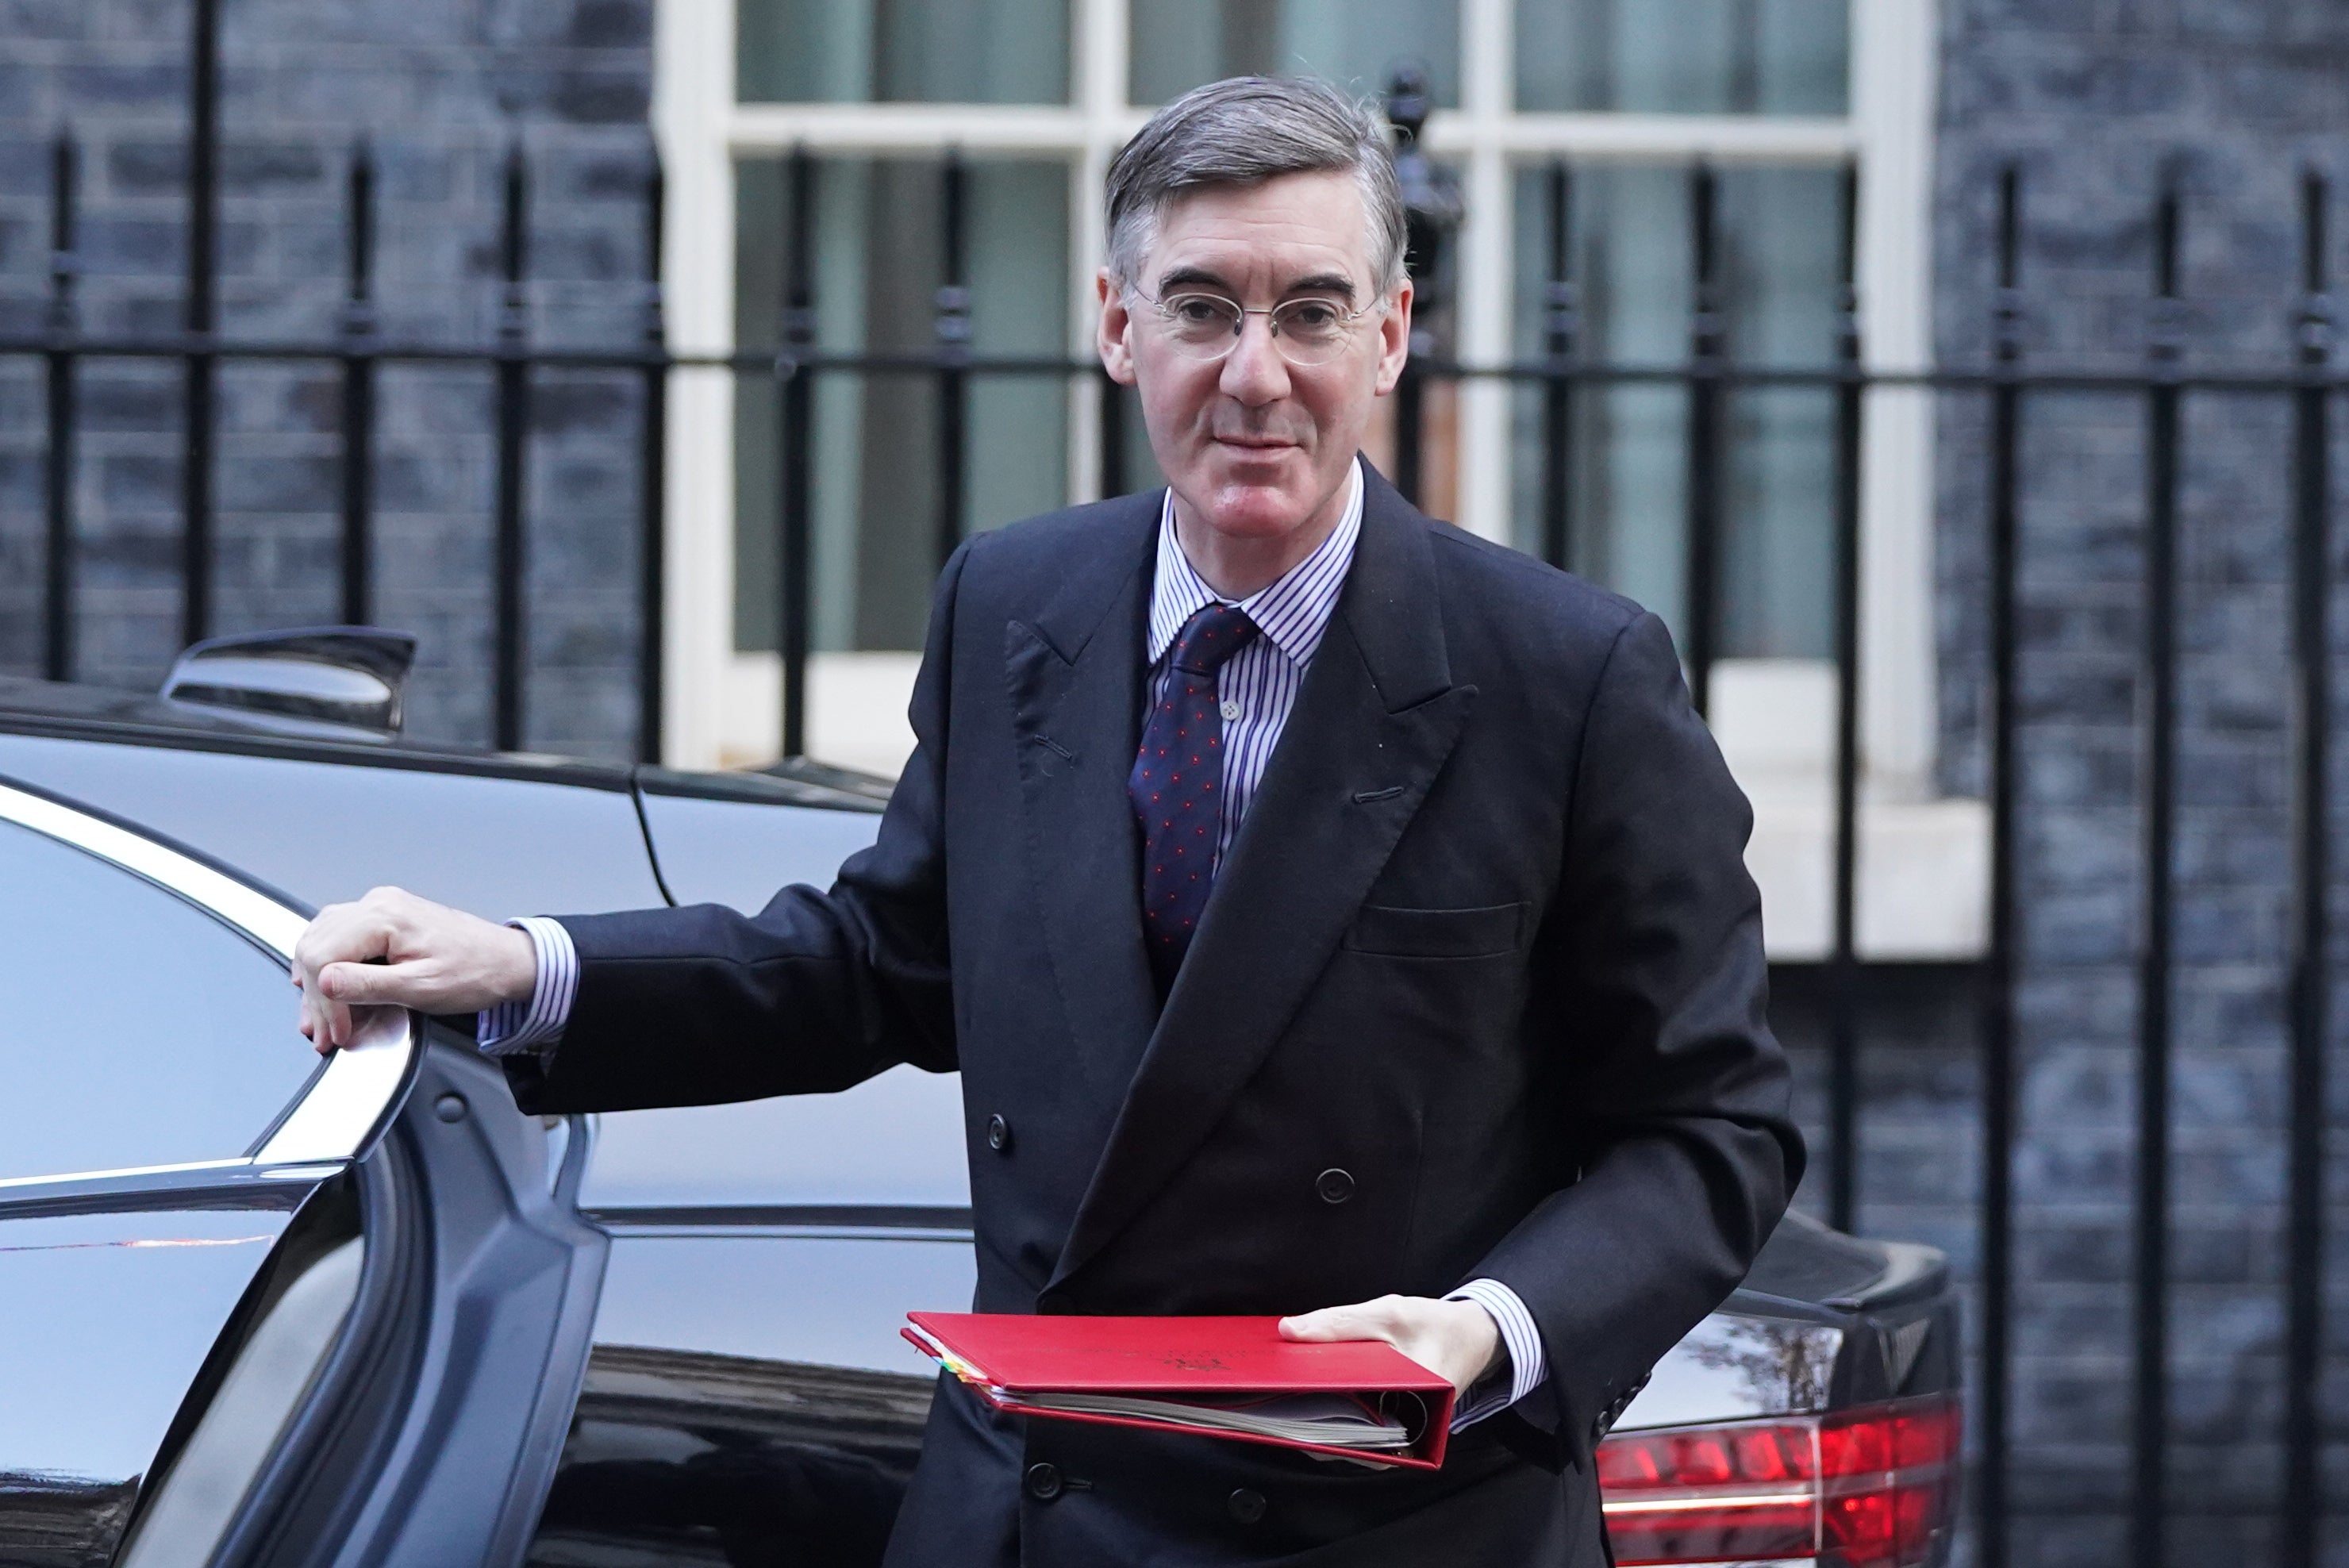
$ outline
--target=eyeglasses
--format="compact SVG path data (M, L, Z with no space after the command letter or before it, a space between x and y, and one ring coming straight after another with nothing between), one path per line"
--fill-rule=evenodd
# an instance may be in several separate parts
M1224 295L1186 290L1156 299L1136 287L1129 291L1152 304L1164 325L1173 346L1186 358L1211 362L1226 356L1239 340L1247 315L1264 315L1278 353L1293 366L1309 367L1329 363L1347 348L1354 322L1384 302L1379 298L1350 312L1330 299L1308 296L1285 301L1272 307L1245 307Z

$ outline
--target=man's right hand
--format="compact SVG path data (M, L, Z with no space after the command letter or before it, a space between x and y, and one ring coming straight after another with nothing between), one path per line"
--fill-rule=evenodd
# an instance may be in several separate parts
M435 1014L468 1014L531 996L536 985L536 952L528 934L390 887L377 887L355 903L329 905L320 911L298 941L294 956L294 978L303 994L299 1029L322 1054L347 1043L354 1035L353 1006L394 1005Z

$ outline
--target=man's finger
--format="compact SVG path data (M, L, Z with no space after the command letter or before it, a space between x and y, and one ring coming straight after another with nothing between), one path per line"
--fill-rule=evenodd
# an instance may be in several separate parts
M412 965L345 962L327 963L318 973L322 996L344 1010L347 1017L348 1006L396 1000L398 992L412 990L416 983Z
M401 923L404 895L391 895L378 889L362 901L327 905L319 911L297 941L295 952L297 973L314 974L333 962L388 957Z
M299 1029L323 1056L347 1041L349 1031L349 1011L326 999L313 988L305 988L300 1010Z

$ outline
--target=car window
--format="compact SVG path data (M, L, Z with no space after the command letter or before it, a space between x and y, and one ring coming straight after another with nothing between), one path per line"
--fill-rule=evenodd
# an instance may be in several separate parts
M117 866L16 824L0 822L0 1179L235 1158L245 1153L319 1066L295 1027L296 1006L286 971L274 958L214 917Z
M833 1228L687 1223L619 1228L613 1240L595 1326L595 1342L564 1449L530 1553L532 1563L807 1562L840 1568L879 1563L915 1461L939 1375L898 1333L907 1309L967 1310L974 1287L975 1257L968 1235L890 1239L850 1221ZM791 1543L792 1554L746 1555L743 1542Z

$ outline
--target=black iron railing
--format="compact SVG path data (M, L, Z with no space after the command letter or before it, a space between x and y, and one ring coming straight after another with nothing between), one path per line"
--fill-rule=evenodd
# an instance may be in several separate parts
M77 189L80 159L74 140L60 135L53 149L51 295L46 332L32 337L0 335L0 356L36 356L45 364L45 557L42 595L44 675L69 680L78 673L75 468L79 421L76 368L87 361L174 363L183 369L180 630L182 642L197 642L214 631L217 377L223 362L329 363L340 366L340 523L337 606L347 623L367 623L375 614L376 385L380 368L392 364L486 366L495 375L492 713L493 743L509 750L523 746L526 692L527 466L534 372L554 368L634 370L641 377L637 708L637 750L647 760L657 760L661 722L666 399L668 372L691 361L667 351L657 275L662 202L658 169L652 170L644 203L647 278L642 332L636 345L605 349L550 347L531 342L526 294L529 170L517 147L505 160L500 252L503 293L496 338L490 344L388 340L378 334L373 290L374 162L364 142L350 151L347 177L347 285L338 336L312 342L226 337L214 328L213 268L208 256L188 264L186 329L176 335L94 335L78 330ZM206 157L192 159L191 209L213 205ZM190 233L201 241L212 225L191 220Z

